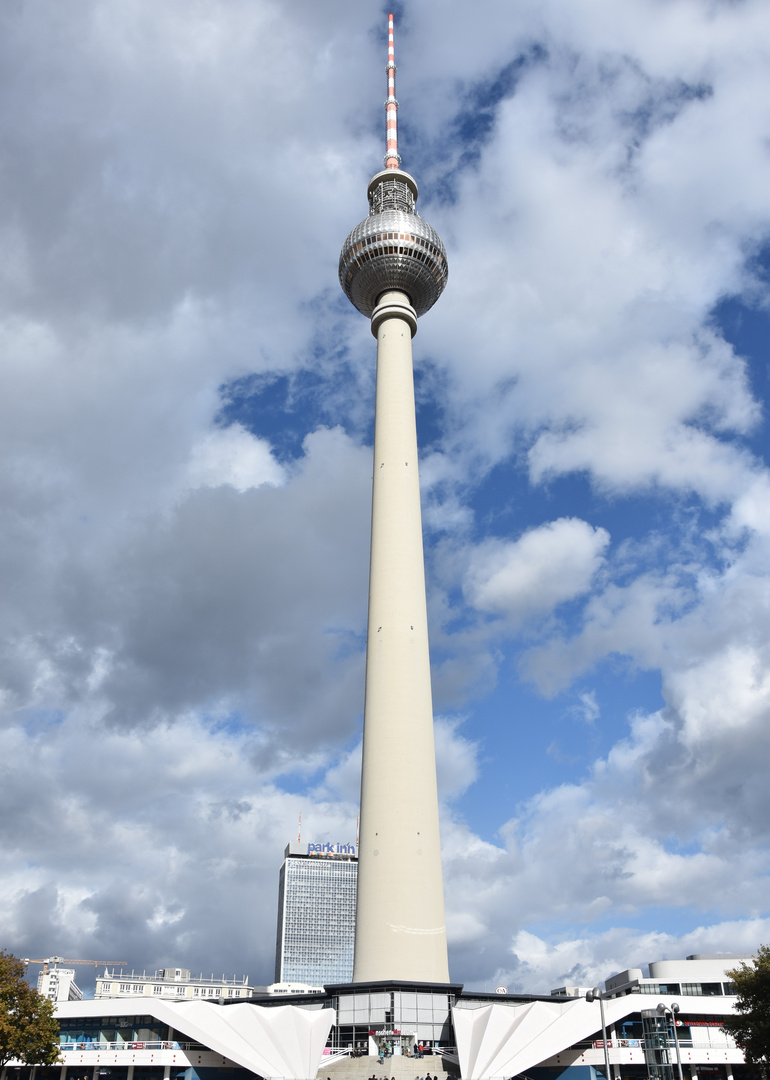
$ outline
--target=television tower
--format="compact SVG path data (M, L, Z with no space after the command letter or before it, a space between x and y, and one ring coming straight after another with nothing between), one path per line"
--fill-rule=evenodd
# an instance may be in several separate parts
M447 256L439 235L414 211L419 189L413 177L401 169L397 143L393 14L389 18L386 166L368 184L369 215L348 235L340 254L339 275L342 288L355 307L370 319L377 350L373 488L359 855L353 983L395 980L435 983L449 983L438 810L411 341L417 329L417 319L437 301L448 280Z

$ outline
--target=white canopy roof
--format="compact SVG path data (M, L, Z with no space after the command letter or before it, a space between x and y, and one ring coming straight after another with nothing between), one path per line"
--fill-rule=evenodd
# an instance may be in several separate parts
M575 998L567 1001L557 999L505 1004L494 1003L477 1008L455 1007L452 1014L462 1080L516 1076L595 1034L600 1027L599 1005ZM645 994L631 994L603 1001L607 1027L632 1014L655 1007L662 997ZM683 1011L724 1015L726 1009L724 997L675 997ZM670 1004L672 997L666 996L666 1002Z
M143 997L139 999L106 999L61 1003L57 1011L59 1017L95 1018L106 1014L119 1016L150 1015L174 1028L176 1032L202 1044L238 1065L265 1078L278 1077L295 1080L315 1077L322 1060L325 1045L336 1014L332 1008L311 1009L290 1005L265 1007L246 1002L224 1006L201 1000L166 1002Z

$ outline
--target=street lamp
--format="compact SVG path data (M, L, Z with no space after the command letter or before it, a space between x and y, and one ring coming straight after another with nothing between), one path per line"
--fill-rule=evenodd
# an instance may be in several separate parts
M586 1002L592 1002L595 1000L599 1000L605 1064L606 1072L606 1080L612 1080L610 1069L609 1057L606 1031L605 1016L603 1002L603 993L600 988L596 987L586 993Z
M680 1050L677 1031L677 1016L680 1010L678 1003L673 1002L670 1007L662 1003L658 1004L657 1009L657 1013L662 1016L668 1014L671 1018L671 1022L673 1030L678 1070L679 1080L683 1080L683 1074Z

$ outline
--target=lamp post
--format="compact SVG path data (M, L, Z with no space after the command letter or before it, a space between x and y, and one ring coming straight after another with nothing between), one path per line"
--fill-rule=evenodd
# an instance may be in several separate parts
M677 1031L677 1016L680 1010L678 1003L673 1002L670 1007L660 1002L657 1007L657 1011L659 1015L670 1015L674 1036L679 1080L683 1080L683 1074L678 1036Z
M603 1046L606 1072L606 1080L613 1080L610 1070L610 1066L607 1039L604 1008L603 1003L603 993L600 988L596 987L586 993L586 1002L592 1002L595 1000L599 1000L603 1042Z

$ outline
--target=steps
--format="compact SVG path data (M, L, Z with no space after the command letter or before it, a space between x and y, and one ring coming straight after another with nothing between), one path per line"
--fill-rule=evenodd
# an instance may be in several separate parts
M373 1076L380 1080L395 1078L395 1080L420 1080L428 1075L439 1080L445 1080L449 1077L456 1077L460 1074L458 1068L446 1062L442 1057L431 1055L421 1059L398 1056L387 1058L380 1065L376 1056L357 1058L345 1057L329 1064L322 1064L317 1073L318 1080L368 1080Z

